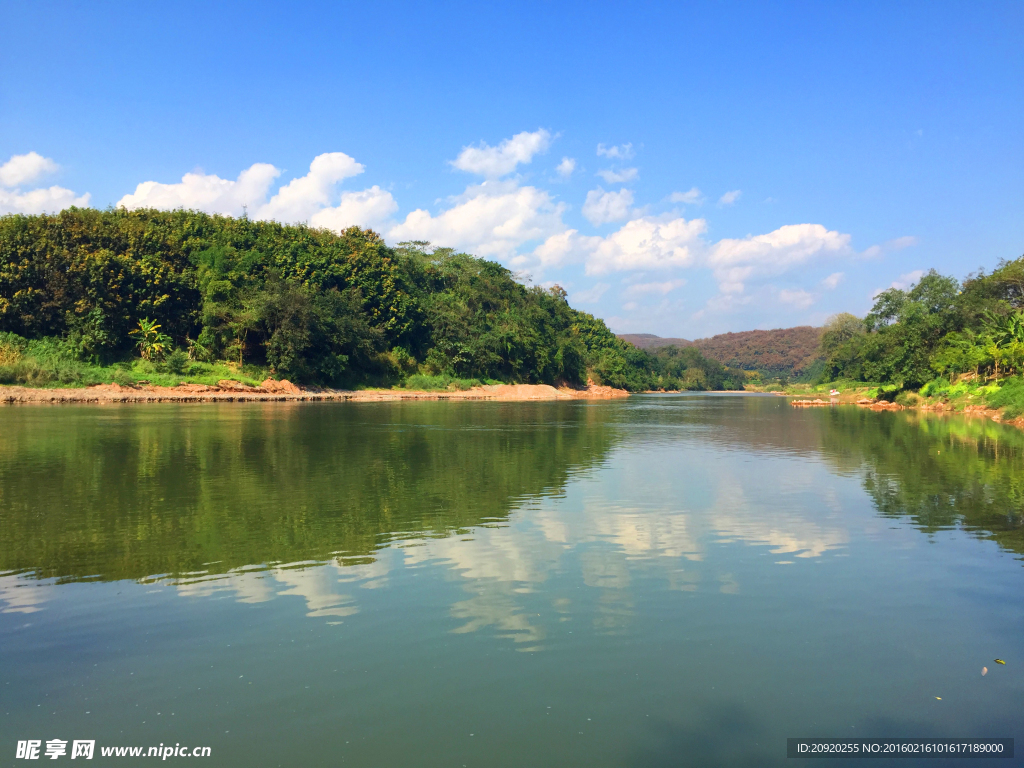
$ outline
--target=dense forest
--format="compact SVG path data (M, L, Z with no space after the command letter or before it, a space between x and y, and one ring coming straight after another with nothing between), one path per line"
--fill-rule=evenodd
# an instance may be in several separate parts
M113 374L126 382L163 373L177 377L212 375L228 366L239 374L264 375L327 386L460 386L486 381L582 385L589 380L631 390L735 388L743 377L695 351L651 355L615 337L601 320L569 307L564 289L525 286L499 264L417 241L389 248L376 233L354 227L343 232L181 211L69 209L54 215L0 217L0 383L87 385Z
M663 338L649 334L621 334L620 338L650 352L669 346L685 347L693 346L703 355L725 365L746 371L756 371L766 378L787 378L804 379L813 378L821 373L821 357L819 351L821 329L809 326L767 330L756 330L722 334L693 341L683 339Z
M1024 258L1002 262L989 275L980 270L961 281L932 270L907 290L892 288L877 295L873 309L862 319L845 313L829 319L822 333L821 350L825 360L824 381L850 380L885 384L900 390L919 390L928 395L968 380L977 384L1004 384L1002 395L992 392L989 401L996 405L1024 386L1019 376L1024 373Z

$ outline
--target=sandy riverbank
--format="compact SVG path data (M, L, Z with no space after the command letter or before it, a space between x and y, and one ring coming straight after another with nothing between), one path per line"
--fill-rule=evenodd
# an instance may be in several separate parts
M84 388L47 389L10 386L0 387L0 404L145 403L171 402L186 403L218 402L329 401L374 402L420 400L542 401L590 399L605 399L628 397L628 392L610 387L591 385L582 389L558 388L547 385L488 385L461 391L365 390L350 391L301 388L287 382L268 381L256 388L231 381L221 381L218 386L187 384L171 387L141 385L132 387L115 384L100 385Z

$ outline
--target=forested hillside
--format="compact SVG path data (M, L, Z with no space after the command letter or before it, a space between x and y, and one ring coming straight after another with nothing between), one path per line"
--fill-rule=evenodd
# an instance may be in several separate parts
M862 319L846 314L833 317L823 329L822 340L826 381L843 379L886 383L913 390L942 376L952 380L965 373L979 379L996 380L1024 372L1024 257L1001 263L990 275L982 272L967 276L962 282L932 270L906 291L894 287L879 294L871 311Z
M698 355L666 364L615 337L601 320L569 307L564 290L523 286L502 265L424 243L407 243L392 249L374 232L353 227L342 233L185 211L71 209L56 215L0 217L0 383L85 384L110 375L102 369L116 367L125 380L160 372L183 376L212 373L215 366L309 383L338 386L484 380L579 385L588 381L632 389L716 386L718 368ZM702 371L685 377L690 366Z
M655 350L664 347L673 346L681 348L692 346L693 342L687 339L666 337L660 337L653 334L645 334L618 334L619 338L632 344L640 349L649 350Z
M718 361L727 366L749 371L759 371L767 376L804 377L813 374L820 365L819 345L821 329L808 326L769 330L757 330L722 334L707 338L690 341L683 339L663 338L648 334L624 334L619 337L642 349L655 350L669 346L685 347L694 346L705 356Z

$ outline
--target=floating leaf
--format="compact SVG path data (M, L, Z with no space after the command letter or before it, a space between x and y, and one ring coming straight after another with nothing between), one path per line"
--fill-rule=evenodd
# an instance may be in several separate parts
M1006 662L1004 660L1000 659L996 658L998 659L993 660L997 663L1001 665L1005 665Z

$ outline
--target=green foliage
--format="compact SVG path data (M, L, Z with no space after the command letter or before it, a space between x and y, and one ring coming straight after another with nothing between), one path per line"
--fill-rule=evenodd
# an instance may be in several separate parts
M8 332L0 334L0 384L25 385L30 386L81 385L98 382L95 370L76 359L74 349L66 341L50 338L29 340Z
M652 367L657 377L657 388L669 390L742 390L748 375L743 371L726 367L717 361L705 357L696 346L679 347L669 346L657 349L653 356Z
M189 357L185 352L179 349L176 349L167 355L165 360L164 365L168 373L179 375L185 374L189 367Z
M1016 377L1006 381L998 390L986 398L987 403L990 407L1003 409L1003 417L1012 419L1024 415L1024 377Z
M138 327L128 333L137 339L137 346L141 358L145 360L151 360L163 357L171 343L171 338L161 331L161 326L148 318L139 319Z
M657 385L658 377L651 357L615 337L600 319L570 308L564 290L524 286L502 265L424 243L406 243L393 250L375 233L353 227L342 233L184 211L68 209L54 216L0 216L0 330L28 339L60 338L67 364L109 365L137 353L148 361L174 356L159 368L175 376L215 361L230 361L237 369L253 366L296 381L335 385L399 383L415 373L461 380L488 379L516 382L582 385L589 379L640 391ZM171 350L185 348L191 367Z
M486 383L478 379L462 379L444 375L413 374L406 379L403 386L410 390L433 391L464 391Z
M1024 371L1024 310L1020 309L1024 284L1024 261L1023 257L1013 262L1003 262L990 276L980 273L967 277L962 285L953 278L940 275L933 270L908 290L892 288L879 294L871 311L864 320L865 333L856 332L855 317L834 318L823 334L822 349L826 362L823 379L827 381L843 378L865 381L877 381L903 389L921 388L938 373L948 377L951 382L963 374L997 378L1004 374Z

